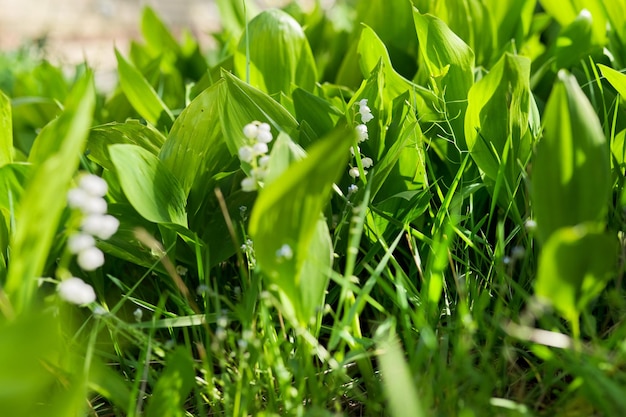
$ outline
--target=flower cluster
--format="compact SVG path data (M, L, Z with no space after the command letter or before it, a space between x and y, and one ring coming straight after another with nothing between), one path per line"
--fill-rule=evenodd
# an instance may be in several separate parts
M241 161L251 165L250 176L245 178L241 182L242 190L248 192L253 191L258 189L258 184L264 180L267 173L267 169L269 161L269 155L267 155L269 150L268 145L273 139L269 124L255 121L246 125L243 129L243 133L246 139L246 144L239 148L238 154Z
M73 234L68 238L68 248L71 253L77 255L77 263L84 270L91 271L96 269L104 264L104 255L101 250L96 247L96 238L104 240L109 239L117 230L119 226L119 220L112 216L107 214L107 204L103 197L106 195L108 189L106 181L95 175L87 174L80 177L77 187L68 191L68 205L73 209L79 210L82 215L80 231Z
M369 139L368 133L368 129L366 125L369 121L373 120L374 118L368 105L368 99L362 99L356 104L359 106L358 113L361 119L361 124L358 124L355 129L356 130L358 142L361 143ZM356 152L358 152L361 157L361 161L363 168L364 174L368 174L366 170L373 166L373 161L371 158L361 155L360 147L356 145ZM358 166L351 165L349 169L348 174L355 180L360 176L360 172ZM349 187L348 194L350 195L358 191L358 187L354 184ZM354 148L351 148L352 157L356 157Z

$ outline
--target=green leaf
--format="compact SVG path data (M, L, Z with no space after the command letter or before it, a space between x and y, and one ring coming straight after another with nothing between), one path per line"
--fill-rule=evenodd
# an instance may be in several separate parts
M235 72L240 78L248 80L252 86L272 94L283 92L289 95L296 86L312 92L317 80L316 67L312 52L304 32L296 20L286 13L278 9L271 9L262 12L249 22L235 54Z
M521 171L520 164L526 161L531 151L533 133L529 128L531 104L530 79L530 60L524 57L505 54L485 77L471 87L468 97L468 105L465 120L465 136L470 153L476 164L487 177L496 181L501 164L506 164L506 179L511 187L515 184ZM507 159L503 160L505 147L508 147Z
M167 124L171 124L174 118L172 114L165 104L141 73L116 50L115 51L118 63L118 67L119 81L122 89L129 101L138 113L151 124L157 126L162 119Z
M601 64L597 64L603 76L613 87L619 93L622 98L626 100L626 74L624 74L611 68Z
M139 146L128 144L116 144L109 147L110 156L125 195L134 208L147 220L156 223L163 224L172 223L187 227L187 218L185 208L186 201L184 192L179 182L155 155Z
M207 89L194 99L177 118L159 155L163 163L179 181L186 196L188 194L197 178L201 176L206 181L214 175L222 171L230 164L231 156L224 140L219 114L221 107L220 85L224 82L220 81Z
M601 226L590 224L582 224L577 226L561 228L550 235L541 252L535 285L535 291L536 295L550 302L562 316L573 322L577 321L580 314L587 305L591 301L602 291L609 279L615 275L617 270L618 241L615 237L603 232Z
M163 22L151 7L147 6L143 10L141 24L141 28L142 34L147 43L148 48L154 55L169 54L173 55L174 57L180 53L180 47L177 42Z
M87 144L87 151L89 158L103 167L109 170L115 169L110 159L108 147L111 145L120 143L125 144L131 144L139 146L154 154L158 154L165 140L162 134L154 128L148 125L144 125L136 121L131 120L124 123L111 123L95 127L91 129Z
M380 353L378 360L383 381L382 383L385 395L389 408L389 415L393 417L404 417L406 416L417 417L427 416L421 403L419 394L414 383L413 372L404 358L404 351L394 332L390 331L391 334L386 336L386 340L377 343Z
M592 31L595 44L603 44L606 38L606 22L603 3L606 1L598 0L587 0L583 1L577 0L540 0L541 4L547 13L551 16L563 27L570 25L575 20L582 17L586 18L581 11L586 10L589 14L589 20L592 25ZM612 3L612 0L605 3Z
M553 232L560 228L590 221L601 221L605 215L611 187L610 156L602 128L593 108L573 76L562 70L550 96L544 114L544 135L538 143L532 170L532 198L539 237L545 242Z
M363 76L369 79L382 67L385 83L385 87L381 92L386 101L390 102L405 92L410 91L412 95L411 99L414 103L423 120L428 121L434 121L439 120L440 116L436 110L438 100L436 95L431 91L419 85L413 83L399 74L393 69L390 57L386 46L378 36L371 28L364 26L362 30L357 49L357 55Z
M0 166L11 163L13 156L13 138L11 104L10 99L0 90Z
M305 120L319 137L323 136L331 130L336 124L342 114L340 110L333 106L327 101L319 97L300 88L296 88L292 94L296 116L299 122Z
M167 356L167 364L157 381L156 385L148 403L145 412L146 417L181 417L185 415L184 404L189 394L193 388L195 379L195 374L192 357L184 347L179 347Z
M16 227L11 245L12 257L5 287L17 311L28 308L37 284L37 278L42 275L46 260L52 246L62 212L65 207L65 196L78 165L80 156L86 140L95 106L95 96L92 72L87 72L75 85L68 98L63 114L48 126L36 139L39 150L32 158L34 168L25 188L16 217Z
M417 9L413 8L413 16L419 42L419 46L423 61L418 77L426 85L430 84L445 102L443 109L452 129L456 146L461 150L467 149L464 133L464 121L468 92L473 83L474 53L443 21L436 17L428 14L421 14ZM451 160L459 162L458 155Z
M349 155L349 149L354 139L354 133L341 126L310 147L308 156L300 161L294 163L276 180L262 189L252 212L249 227L249 231L254 241L257 260L261 269L271 282L278 287L285 301L284 305L287 314L292 315L302 324L308 324L316 314L315 308L322 305L327 284L332 260L332 247L328 245L328 231L319 223L322 210L327 203L332 185L345 170ZM294 253L292 259L285 259L277 256L277 251L284 245L289 245Z

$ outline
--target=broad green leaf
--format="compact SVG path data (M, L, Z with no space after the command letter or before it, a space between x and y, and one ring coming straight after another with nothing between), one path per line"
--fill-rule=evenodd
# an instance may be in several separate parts
M492 30L494 35L496 51L500 51L506 48L507 44L511 44L520 51L523 48L526 38L529 33L535 10L537 0L484 0L483 2L491 17Z
M172 223L187 227L187 218L185 208L186 201L184 192L179 182L155 155L141 147L129 144L116 144L109 147L110 156L124 193L137 212L149 221L161 224Z
M556 41L554 52L555 64L557 69L568 69L576 64L580 61L586 59L597 45L593 40L593 23L590 16L582 13L567 26L562 29Z
M273 95L282 92L289 95L293 90L297 86L309 91L314 89L317 76L315 63L312 52L304 32L296 20L286 13L278 9L271 9L262 12L249 22L235 54L235 72L240 78L248 80L251 85Z
M141 28L142 34L147 43L148 47L154 55L172 55L171 59L180 53L180 47L177 42L163 22L151 7L147 6L143 9L141 24Z
M530 60L524 57L505 54L485 77L471 87L468 97L468 105L465 120L465 136L470 153L476 164L487 177L495 181L501 165L506 163L505 174L509 185L514 185L520 173L520 164L526 161L531 151L533 134L529 127L531 105L530 78ZM507 159L503 160L505 147L508 147Z
M604 218L611 188L610 163L609 151L602 128L593 108L573 76L561 70L547 104L543 117L544 131L543 136L538 143L532 169L532 198L539 237L545 242L552 233L560 228L590 221L600 221Z
M116 54L118 65L119 82L124 93L137 112L147 121L153 125L159 125L161 120L170 125L173 120L173 115L152 87L140 72L116 50Z
M296 116L299 122L305 120L311 127L319 138L329 132L336 124L342 114L340 110L335 107L325 100L300 88L294 90L292 95Z
M319 222L322 210L327 203L332 185L345 170L349 155L349 149L354 139L354 133L344 127L339 127L310 147L308 156L300 161L294 163L276 180L262 189L252 212L249 227L249 231L254 241L258 264L271 283L278 287L285 300L286 312L305 326L316 314L315 308L321 306L323 301L332 261L332 248L327 245L328 239L327 230L321 230ZM294 256L288 259L276 255L283 245L289 245ZM330 249L326 254L320 252Z
M80 396L86 394L82 389L83 379L70 370L78 365L68 352L60 331L60 320L53 318L52 314L28 313L9 321L3 320L0 324L0 398L0 410L6 415L17 417L39 416L44 417L59 417L83 414L84 398Z
M187 196L196 180L201 177L206 181L214 175L224 170L229 164L231 156L224 140L219 116L221 107L220 85L224 82L220 81L207 89L194 99L177 118L159 155L164 164L179 181Z
M0 90L0 166L2 166L11 163L13 158L13 141L12 120L11 103L9 98Z
M111 123L95 127L91 129L87 144L87 153L89 158L108 170L113 170L114 168L110 159L108 147L111 145L121 143L137 145L157 155L165 140L161 132L148 125L144 125L136 121L128 121L124 123Z
M382 382L386 400L389 407L389 415L393 417L421 417L427 415L421 403L419 394L415 386L414 381L413 372L404 357L404 351L395 333L391 331L384 341L377 343L380 353L377 359L379 364L382 377Z
M572 227L564 227L552 233L543 246L540 258L535 285L535 292L537 296L550 302L562 316L573 322L577 321L579 316L587 305L591 301L602 291L609 279L617 274L617 267L618 243L616 237L602 231L602 226L587 224L582 224Z
M364 26L361 32L361 36L359 40L357 51L359 62L363 76L369 79L376 73L376 69L380 66L384 72L385 86L382 93L386 100L390 102L405 92L409 90L412 94L411 98L424 121L437 121L440 117L436 110L438 97L431 91L423 87L413 83L396 72L393 68L386 46L371 28Z
M563 27L570 25L575 19L579 18L583 15L588 14L588 18L593 22L593 33L594 43L601 44L606 40L606 21L603 3L610 3L616 0L611 0L607 1L603 0L539 0L546 12L551 16Z
M425 160L423 145L423 136L412 106L408 102L410 95L406 94L395 99L392 113L391 122L387 129L386 136L386 142L391 144L386 146L381 158L376 164L372 179L372 200L379 201L405 191L421 189L427 184Z
M11 246L12 256L5 288L14 306L18 311L28 307L36 287L38 277L42 275L46 260L52 246L62 212L65 206L65 197L73 175L78 167L79 159L87 137L95 105L95 97L92 72L87 72L77 83L69 95L62 115L40 134L37 140L40 144L40 156L33 158L33 170L27 183L16 216L16 225Z
M193 360L189 352L183 347L178 347L167 356L167 363L164 370L161 372L147 405L145 412L146 417L181 417L185 415L183 406L195 383L195 373L193 364Z
M432 86L439 97L445 102L445 106L441 106L450 125L456 147L462 151L467 149L464 133L464 121L468 92L473 83L474 53L456 34L449 29L443 21L432 15L419 13L417 9L413 8L413 16L423 63L417 77L422 81ZM450 159L459 163L459 156L449 152Z
M495 45L496 35L492 30L492 26L490 10L486 7L483 0L467 0L463 1L453 0L446 0L440 3L440 6L437 11L437 16L447 23L450 29L464 41L475 52L477 65L488 67L492 56ZM502 0L503 3L507 3L506 0ZM518 0L517 3L524 3Z

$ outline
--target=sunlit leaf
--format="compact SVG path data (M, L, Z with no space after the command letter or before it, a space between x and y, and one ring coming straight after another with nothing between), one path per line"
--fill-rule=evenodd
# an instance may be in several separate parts
M341 126L310 147L308 156L292 165L278 178L261 191L251 215L249 229L255 245L255 253L261 269L271 282L276 285L285 298L288 314L293 315L302 324L307 324L316 314L315 308L321 306L329 277L329 270L332 260L332 252L327 229L320 224L322 210L326 204L332 185L345 170L349 154L348 150L353 140L353 134ZM292 256L279 256L279 250L286 244L292 249Z
M546 107L543 120L544 134L538 144L532 170L532 187L533 205L540 238L545 241L553 232L562 227L571 226L590 221L600 221L604 217L611 187L609 151L602 128L593 108L573 76L561 70Z
M122 188L126 196L136 210L146 219L155 223L172 223L187 227L187 220L185 207L186 201L183 190L179 182L155 155L141 147L129 144L116 144L109 147L110 157L116 171Z
M162 118L168 123L173 122L173 116L168 108L141 73L116 50L116 55L118 63L118 70L121 88L128 99L138 113L150 123L157 126Z
M179 347L167 356L167 362L165 368L158 379L147 405L145 412L146 417L176 417L185 415L183 406L188 396L194 385L195 376L192 357L185 348Z
M38 151L34 154L32 160L34 167L26 186L16 216L16 228L11 246L13 254L5 287L18 311L29 306L37 283L37 277L41 276L49 252L52 246L62 212L65 206L65 197L71 180L78 166L80 156L87 137L95 105L95 96L92 72L87 72L78 82L68 97L63 114L42 131L37 140Z
M315 62L311 50L304 32L296 20L286 13L278 9L271 9L262 12L249 22L235 54L235 71L240 78L248 80L251 85L270 94L275 94L281 92L288 94L297 86L309 91L313 90L317 78Z
M13 158L13 141L12 120L11 103L9 98L0 90L0 166L11 163Z
M535 285L535 291L536 295L546 300L555 307L557 311L570 321L577 321L580 314L584 309L604 288L609 279L616 273L618 243L615 237L602 231L600 227L588 224L583 224L576 226L562 228L551 234L542 249Z

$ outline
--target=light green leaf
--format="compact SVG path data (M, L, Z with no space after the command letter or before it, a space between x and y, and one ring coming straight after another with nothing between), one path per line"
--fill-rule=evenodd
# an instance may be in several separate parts
M377 343L378 348L381 352L378 359L383 381L383 387L385 395L389 408L389 415L393 417L421 417L426 415L420 400L419 394L414 383L413 373L404 357L404 351L392 329L384 341Z
M538 144L532 170L532 198L539 237L545 242L552 233L560 228L590 221L601 221L605 214L611 188L610 156L602 128L593 108L577 83L575 77L562 70L550 96L544 114L544 134Z
M172 223L187 227L187 218L185 208L186 201L184 192L179 182L155 155L139 146L128 144L116 144L109 147L110 157L116 171L122 188L128 200L139 213L149 221L161 224Z
M359 62L363 76L369 79L380 69L382 70L385 82L385 87L381 92L386 101L391 101L405 92L410 91L412 95L411 100L415 105L422 119L426 121L435 121L441 119L436 110L438 98L433 92L419 85L413 83L399 74L393 69L390 57L386 46L378 36L371 28L364 26L362 30L358 45L357 51Z
M92 72L87 72L76 84L68 97L64 111L59 118L52 122L37 138L39 150L32 159L34 168L25 188L16 217L16 228L11 246L12 256L5 288L15 308L19 311L29 306L37 284L37 278L41 276L56 233L61 215L66 203L65 197L73 175L78 167L79 159L87 137L95 105L95 96Z
M141 24L141 28L142 34L147 43L147 47L154 55L167 54L173 55L173 58L180 53L180 47L177 42L163 22L151 7L147 6L143 10Z
M603 77L607 79L607 80L620 95L624 99L626 100L626 74L601 64L597 64L601 72Z
M329 132L336 124L342 114L340 110L333 106L327 101L319 97L300 88L298 88L293 91L292 95L296 116L299 122L306 121L317 135L319 138Z
M328 244L327 229L320 229L320 215L327 202L332 185L345 170L349 155L349 149L354 139L354 133L341 126L310 147L308 156L300 161L294 163L276 180L264 188L260 193L250 218L249 231L255 243L255 253L260 267L271 283L277 286L284 299L286 312L305 326L316 314L315 308L322 305L329 275L332 256L332 251ZM283 245L289 245L294 255L289 259L280 257L276 254Z
M470 153L477 165L486 176L495 181L502 164L506 164L506 179L511 187L515 184L520 173L520 162L524 163L530 154L533 137L529 124L531 104L530 82L530 60L524 57L505 54L485 77L472 86L469 92L467 113L465 119L465 136ZM507 159L503 160L505 147L508 147Z
M159 155L164 164L179 181L186 196L199 176L203 178L205 182L214 175L224 170L229 164L232 158L224 140L219 116L221 107L220 85L225 82L220 81L207 89L194 99L177 118Z
M195 379L195 374L192 357L186 349L182 347L178 347L167 356L167 363L165 369L162 371L147 405L145 412L146 417L181 417L185 415L183 406L189 394L193 388Z
M474 53L443 21L432 15L419 13L417 9L413 8L413 16L419 42L419 46L423 61L418 77L425 85L430 84L445 102L443 109L450 124L456 145L461 150L467 149L464 133L464 121L468 92L473 83ZM454 161L458 162L460 156L449 155Z
M119 81L122 89L128 100L139 114L150 123L155 126L159 125L161 120L166 124L171 124L174 118L170 111L152 87L140 72L115 49L118 65Z
M0 90L0 166L11 163L13 158L13 141L12 120L11 103L9 98Z
M235 54L235 72L240 78L248 80L251 85L270 94L275 94L282 92L289 95L296 86L312 92L317 80L316 67L312 52L304 32L296 20L286 13L278 9L271 9L262 12L249 22Z
M587 305L591 301L601 292L609 279L616 274L617 268L618 242L616 238L602 231L602 226L590 224L582 224L577 226L561 228L550 235L543 248L541 253L535 285L535 291L536 295L550 302L557 310L564 317L573 322L577 321L579 316Z
M89 158L108 170L113 170L114 168L110 159L108 148L111 145L120 143L133 144L141 147L156 155L162 146L165 140L162 133L149 125L144 125L136 121L131 120L124 123L111 123L95 127L91 129L87 144L87 153Z

